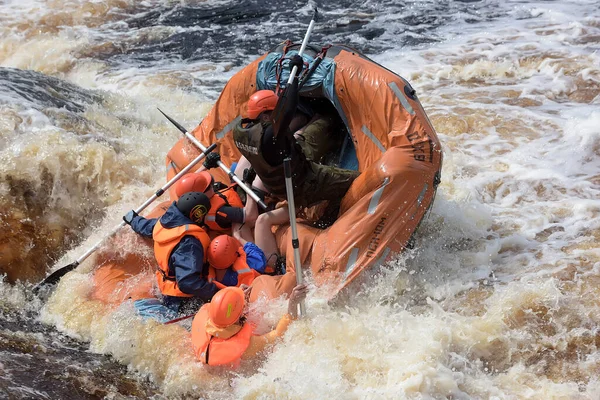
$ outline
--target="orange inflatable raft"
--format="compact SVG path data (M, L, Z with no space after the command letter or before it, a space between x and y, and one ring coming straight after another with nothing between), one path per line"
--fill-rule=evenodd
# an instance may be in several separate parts
M335 223L326 229L317 229L299 222L298 227L303 265L310 266L316 285L333 284L335 294L354 280L364 271L386 261L394 254L408 247L412 236L432 204L440 178L442 155L440 142L413 89L407 81L352 49L341 45L333 45L320 49L309 46L303 55L306 66L312 66L316 59L322 58L300 91L300 96L323 102L334 107L347 129L347 137L338 155L336 164L344 168L357 170L361 173L343 198L339 216ZM233 141L232 130L239 121L250 96L258 90L266 89L275 90L278 84L287 82L289 58L298 53L298 45L285 43L247 66L230 79L212 109L192 134L206 146L216 142L223 163L230 165L241 157ZM171 178L200 153L187 138L182 138L169 152L167 158L167 179ZM294 271L288 227L279 228L278 241L281 253L287 255L287 268ZM210 170L218 181L227 182L229 178L220 169ZM267 283L265 290L275 292Z
M324 100L337 111L347 130L347 138L338 155L338 166L362 172L343 198L338 219L328 229L318 229L299 222L298 227L302 265L309 266L317 285L333 284L332 296L357 278L364 271L386 261L394 254L405 249L433 201L440 178L442 154L439 140L410 84L402 78L348 47L337 45L318 49L309 47L303 56L306 63L311 66L316 58L323 57L320 63L301 90L301 97ZM206 146L216 142L223 162L229 166L241 157L232 139L232 129L240 120L248 99L258 89L275 89L278 81L287 82L286 60L297 54L298 46L285 44L259 58L232 77L209 113L192 134ZM150 251L118 257L109 250L97 255L92 298L108 303L118 304L127 299L135 300L151 297L155 263ZM271 298L290 292L296 282L289 226L282 226L277 231L278 248L287 259L287 274L283 276L261 276L254 281L251 302L262 296ZM171 179L199 154L199 150L186 138L182 138L167 154L167 179ZM153 209L148 217L160 217L171 202L167 201ZM217 181L228 182L229 178L220 169L212 169ZM177 198L173 188L169 193L172 201Z

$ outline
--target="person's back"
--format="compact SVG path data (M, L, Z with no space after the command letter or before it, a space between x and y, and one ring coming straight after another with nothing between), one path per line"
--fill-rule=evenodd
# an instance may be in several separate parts
M160 219L147 219L130 212L124 219L136 233L153 239L155 256L158 266L156 273L156 282L167 306L177 311L191 300L205 302L210 300L217 290L215 285L208 282L204 276L204 266L207 259L207 250L210 243L210 239L204 229L200 227L210 207L210 201L203 193L195 192L190 192L185 194L172 204Z
M292 321L297 318L297 306L306 296L308 290L305 285L298 285L292 291L288 305L288 313L281 318L274 330L266 334L258 336L254 334L254 326L246 322L247 304L246 298L250 294L237 287L229 287L221 290L214 297L212 302L203 306L194 318L191 331L192 343L197 359L203 363L212 366L224 366L237 367L242 359L254 357L284 334Z

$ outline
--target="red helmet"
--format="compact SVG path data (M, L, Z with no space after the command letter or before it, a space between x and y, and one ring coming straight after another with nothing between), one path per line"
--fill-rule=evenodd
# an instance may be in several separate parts
M270 111L274 110L277 104L278 100L278 96L273 91L269 90L260 90L253 94L248 101L247 108L247 118L252 119L257 119L262 112L266 111Z
M241 245L239 241L233 237L228 235L220 235L213 239L208 249L208 261L215 269L226 269L233 265L239 256L238 250Z
M213 297L209 305L209 318L213 325L220 328L225 328L237 322L241 316L243 312L245 304L245 296L243 290L238 287L227 287L217 292Z
M184 193L191 192L205 192L211 185L214 180L211 174L207 171L203 171L198 173L190 173L186 174L176 183L175 188L175 193L177 197L181 197Z

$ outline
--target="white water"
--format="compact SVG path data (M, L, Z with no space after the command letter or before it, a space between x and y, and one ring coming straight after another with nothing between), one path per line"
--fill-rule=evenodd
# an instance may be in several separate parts
M446 160L434 210L420 230L416 250L401 256L381 271L366 291L344 307L331 309L314 290L307 304L309 318L295 323L282 341L264 359L236 373L211 372L194 360L185 328L141 322L127 303L113 310L89 299L91 262L64 279L41 312L41 320L90 343L92 351L109 354L130 367L133 374L151 378L167 396L190 394L210 398L365 398L600 399L598 372L600 269L600 200L600 7L592 1L563 2L508 3L509 17L480 24L449 25L435 32L446 39L441 43L389 50L371 57L406 78L414 86L442 141ZM30 110L11 111L20 117L31 114L18 138L5 129L2 138L15 148L1 154L19 166L14 169L38 178L36 164L45 163L58 170L55 156L63 151L75 157L71 168L81 168L79 179L93 180L107 189L98 191L109 211L90 238L59 260L57 267L70 262L118 222L118 216L151 194L164 180L163 157L178 136L153 109L159 105L191 129L207 111L215 89L187 91L201 63L161 65L141 71L130 66L107 70L100 61L83 60L65 50L88 46L59 35L44 43L41 35L12 45L18 49L1 58L1 65L38 70L90 88L110 91L105 105L86 110L86 119L103 122L102 135L109 134L124 150L97 142L82 143L65 139L65 130ZM16 289L1 283L1 300L26 309ZM286 305L278 304L266 317L274 323ZM95 147L110 158L99 164ZM73 200L56 189L57 202ZM220 82L224 77L216 72L212 80ZM42 141L41 152L31 150Z

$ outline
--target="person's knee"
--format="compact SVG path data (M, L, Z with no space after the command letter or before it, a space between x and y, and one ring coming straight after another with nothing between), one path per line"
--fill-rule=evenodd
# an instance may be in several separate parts
M259 215L258 215L255 222L255 225L257 228L265 226L270 224L270 219L268 213L264 213Z

